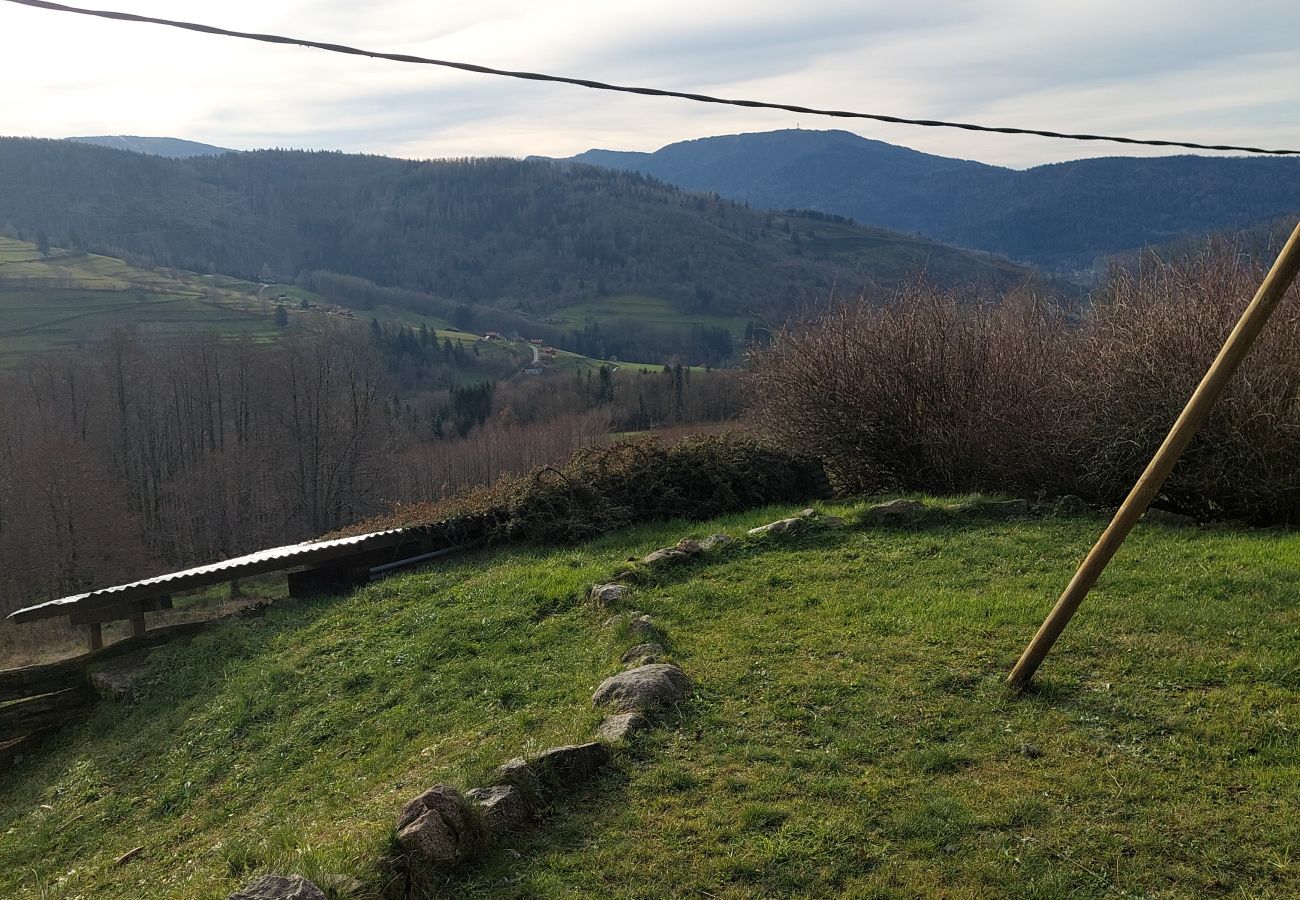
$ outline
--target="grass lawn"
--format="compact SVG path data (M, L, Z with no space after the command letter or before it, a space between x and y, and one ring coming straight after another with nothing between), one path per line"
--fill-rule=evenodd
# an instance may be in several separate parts
M1002 687L1006 672L1103 524L1091 518L982 521L939 514L915 527L830 529L744 541L635 589L632 602L667 628L670 652L696 681L695 695L661 726L642 735L591 790L445 886L445 897L1293 897L1300 894L1300 606L1300 535L1285 532L1141 526L1044 665L1036 692L1015 698ZM669 523L619 532L573 550L506 549L399 576L342 599L303 602L163 652L145 694L133 705L104 705L91 724L62 732L41 758L0 779L0 895L21 898L219 897L263 869L353 874L374 888L370 861L389 839L392 816L405 798L437 780L470 787L505 757L584 737L596 720L587 698L627 644L579 601L586 587L626 559L685 536L743 529L789 512L780 508L702 524ZM122 868L112 861L141 844L146 851ZM856 515L858 504L828 510Z

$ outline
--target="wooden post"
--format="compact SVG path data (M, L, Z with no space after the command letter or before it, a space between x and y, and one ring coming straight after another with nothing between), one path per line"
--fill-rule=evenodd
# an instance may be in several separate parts
M103 645L102 636L102 628L100 623L94 623L86 625L88 648L91 652L101 649Z
M140 637L144 635L147 628L143 604L136 604L136 607L131 616L131 629L133 637Z
M1260 287L1162 444L1105 531L1087 556L1009 675L1008 684L1019 689L1028 683L1090 590L1158 492L1181 455L1203 423L1300 270L1300 228L1298 224Z

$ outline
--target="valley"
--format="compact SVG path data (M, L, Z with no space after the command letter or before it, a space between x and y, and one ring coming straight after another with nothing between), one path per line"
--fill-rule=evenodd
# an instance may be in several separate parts
M235 151L168 138L0 139L0 570L0 894L20 900L434 900L445 897L1176 897L1233 893L1281 900L1295 894L1295 603L1300 513L1296 288L1173 471L1138 508L1123 500L1262 279L1277 248L1276 216L1300 205L1290 160L1085 160L1022 171L924 154L842 133L797 130L683 141L651 154L592 151L567 160L475 158L434 161L298 150ZM1038 680L1007 687L1006 669L1119 503L1143 517Z

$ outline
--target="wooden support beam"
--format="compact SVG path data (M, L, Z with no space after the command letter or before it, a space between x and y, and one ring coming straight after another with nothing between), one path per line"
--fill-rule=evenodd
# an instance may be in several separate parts
M144 610L138 609L132 613L131 622L132 637L143 637L147 629Z
M86 682L86 664L83 656L57 662L4 670L0 670L0 702L4 702L84 686Z
M31 733L65 724L82 718L94 701L87 689L80 687L18 701L0 708L0 742L5 742L26 736Z
M86 625L87 643L88 651L93 652L99 650L103 647L102 625L97 622Z
M1162 444L1105 531L1087 556L1009 675L1008 684L1021 689L1032 679L1039 666L1110 561L1157 494L1180 457L1211 411L1300 270L1300 228L1298 224L1260 287Z
M140 613L167 610L173 608L170 594L139 600L104 608L84 610L74 610L68 613L70 623L74 626L134 619Z
M161 645L171 640L189 637L221 624L228 619L217 619L201 622L191 622L151 629L142 637L131 637L108 645L94 652L50 663L0 670L0 702L64 690L86 684L85 672L88 664L113 658L142 649Z
M336 593L346 591L368 583L369 577L369 566L362 568L341 567L315 568L288 574L287 579L287 589L290 596L295 598L321 594Z
M39 731L0 745L0 771L9 767L20 758L30 754L45 737L49 731Z

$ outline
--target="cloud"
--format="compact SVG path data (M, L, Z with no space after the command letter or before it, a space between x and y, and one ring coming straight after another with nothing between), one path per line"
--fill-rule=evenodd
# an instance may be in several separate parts
M497 66L820 106L1005 125L1300 147L1300 58L1293 41L1300 28L1300 4L1279 0L1046 3L1036 0L842 2L829 0L632 4L498 0L438 8L413 0L294 0L273 4L233 0L205 12L178 12L175 0L118 0L124 8L159 16L189 15L241 30L267 31ZM1086 156L1145 153L1122 147L950 132L709 106L502 79L65 16L0 3L0 75L9 84L2 127L10 133L56 136L95 133L167 134L236 147L303 146L417 156L571 154L593 146L646 150L690 137L787 127L839 128L928 151L1018 166Z

